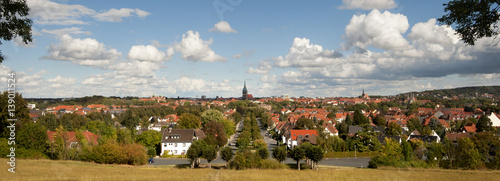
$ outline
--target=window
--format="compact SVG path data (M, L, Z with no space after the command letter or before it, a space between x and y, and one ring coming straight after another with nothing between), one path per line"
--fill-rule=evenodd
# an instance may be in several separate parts
M165 142L164 147L167 147L167 144Z
M186 143L183 143L183 147L186 147Z
M174 150L174 154L177 154L177 150Z
M175 142L174 147L177 147L177 143L176 144Z

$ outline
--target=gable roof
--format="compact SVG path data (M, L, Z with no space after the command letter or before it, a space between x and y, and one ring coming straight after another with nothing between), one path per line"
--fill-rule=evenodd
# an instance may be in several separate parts
M82 132L82 133L84 137L88 142L96 145L98 142L99 135L93 134L92 132L86 131L84 132ZM67 141L72 142L79 142L78 138L76 136L76 132L74 131L67 131L65 135L63 136ZM47 132L48 138L50 142L54 142L55 140L55 138L54 137L56 132L47 130Z
M195 131L195 129L164 129L162 132L162 137L161 141L162 143L166 142L173 143L186 143L186 142L190 143L194 141L194 140L201 139L205 137L203 131Z
M298 136L315 135L317 135L317 131L315 130L290 130L290 135L292 140L297 140Z

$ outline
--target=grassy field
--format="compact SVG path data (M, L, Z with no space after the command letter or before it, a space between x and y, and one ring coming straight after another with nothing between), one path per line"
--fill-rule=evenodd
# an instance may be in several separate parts
M32 160L17 160L15 174L6 171L9 167L6 163L7 159L0 159L5 164L0 164L0 180L110 180L229 180L233 181L266 180L282 180L287 181L298 180L302 181L307 180L364 180L368 181L387 180L441 180L439 181L449 180L460 181L495 180L500 178L500 171L475 171L453 170L431 169L396 169L392 168L376 169L367 169L336 167L322 167L318 170L245 170L241 171L220 169L181 169L170 166L140 166L136 167L123 165L103 165L84 162L70 161Z

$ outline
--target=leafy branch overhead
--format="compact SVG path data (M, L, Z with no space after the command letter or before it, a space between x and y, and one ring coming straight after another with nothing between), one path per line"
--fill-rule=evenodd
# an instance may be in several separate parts
M9 41L16 37L21 37L23 42L28 45L28 42L32 42L32 34L31 32L32 20L26 17L29 15L30 8L27 5L25 0L2 0L0 3L0 38L6 41ZM4 55L0 52L0 64L4 59Z
M500 9L500 0L454 0L442 5L446 6L444 10L449 13L443 16L437 20L446 25L456 25L456 30L464 42L470 45L474 45L477 39L485 37L497 37L499 33L498 22L500 15L498 12Z

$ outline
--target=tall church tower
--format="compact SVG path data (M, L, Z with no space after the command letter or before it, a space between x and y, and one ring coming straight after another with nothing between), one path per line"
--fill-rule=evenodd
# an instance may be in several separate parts
M248 91L246 87L246 81L244 81L244 87L242 91L242 98L243 100L247 100L248 98Z

